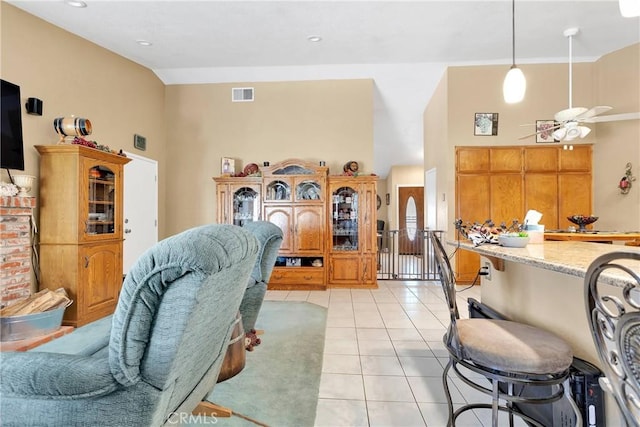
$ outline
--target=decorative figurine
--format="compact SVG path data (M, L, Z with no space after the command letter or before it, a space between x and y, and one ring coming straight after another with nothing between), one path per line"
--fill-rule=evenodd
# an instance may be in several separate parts
M618 185L619 190L620 188L620 193L624 195L628 194L632 186L632 182L635 181L636 177L632 175L631 170L632 166L631 162L626 164L625 176L622 177Z

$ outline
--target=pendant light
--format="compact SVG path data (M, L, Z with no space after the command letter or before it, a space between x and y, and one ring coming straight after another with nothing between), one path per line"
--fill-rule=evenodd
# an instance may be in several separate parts
M515 0L512 0L512 65L504 80L503 87L503 94L505 102L510 104L519 102L523 100L526 90L526 80L524 74L515 64Z

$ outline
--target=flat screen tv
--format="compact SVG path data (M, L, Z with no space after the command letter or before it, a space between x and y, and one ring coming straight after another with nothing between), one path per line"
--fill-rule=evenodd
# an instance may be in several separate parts
M0 168L20 170L24 170L24 152L22 126L20 87L12 83L0 79L1 84L0 91L1 100L0 98L1 119L0 123L1 137Z

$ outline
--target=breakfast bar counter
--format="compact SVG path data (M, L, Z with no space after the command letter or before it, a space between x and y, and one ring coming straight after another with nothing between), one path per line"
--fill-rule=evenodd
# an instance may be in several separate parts
M481 254L481 266L490 265L489 275L481 276L481 302L512 320L530 324L556 333L570 344L576 357L583 359L597 366L601 366L591 334L585 304L584 278L591 262L600 255L616 251L640 252L640 247L620 245L571 241L546 241L536 244L529 243L525 248L511 248L487 243L476 247L471 241L448 241L451 246ZM609 271L602 273L602 281L612 286L612 294L621 293L624 286L632 280L627 276ZM619 412L613 400L607 397L607 426L621 426ZM621 263L640 273L640 261L626 261Z
M505 247L495 244L484 244L477 246L468 241L451 241L450 245L477 252L491 262L494 268L500 271L504 269L504 261L511 261L584 279L587 270L592 261L600 255L616 251L629 251L640 252L640 248L636 247L576 241L548 241L538 244L529 244L523 248L515 248ZM602 276L606 283L621 287L629 281L628 277L616 272L605 272ZM640 263L636 262L625 263L640 272Z
M575 232L566 232L545 232L544 235L545 240L560 241L572 241L595 242L605 242L620 241L625 242L640 243L640 233L636 232L607 232L597 231Z

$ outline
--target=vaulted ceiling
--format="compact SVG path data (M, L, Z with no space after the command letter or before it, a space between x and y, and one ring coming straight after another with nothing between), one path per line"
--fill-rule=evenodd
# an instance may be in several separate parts
M87 8L74 8L62 1L4 0L13 5L144 66L152 70L167 84L206 82L297 79L310 78L351 78L345 69L380 69L390 65L406 67L416 66L436 74L448 65L510 64L511 60L511 2L507 0L437 1L214 1L160 1L138 0L120 1L86 0ZM594 60L607 53L640 41L640 18L622 18L617 0L547 1L539 0L515 1L516 63L567 62L568 50L563 31L570 27L580 27L580 32L573 43L574 61ZM384 175L390 164L422 163L411 151L409 158L376 150L376 172ZM399 125L376 118L376 145L392 132L385 127ZM396 138L409 138L416 152L420 152L422 140L405 127ZM319 36L321 41L310 41L309 36ZM140 40L151 42L149 46L138 44ZM431 96L427 87L425 96Z

